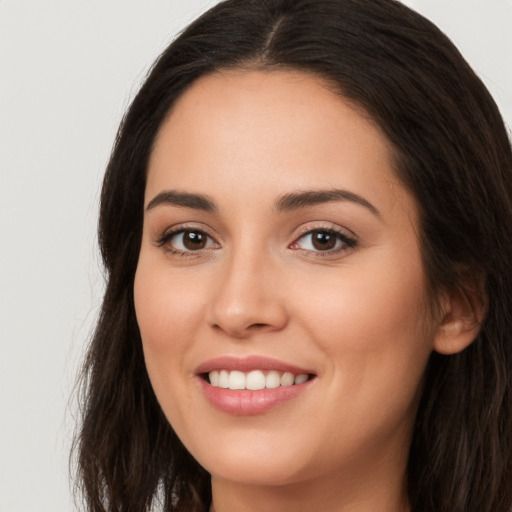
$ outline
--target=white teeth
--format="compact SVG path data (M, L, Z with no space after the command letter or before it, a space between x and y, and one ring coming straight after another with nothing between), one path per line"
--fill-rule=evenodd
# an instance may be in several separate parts
M266 375L262 370L253 370L247 373L239 371L215 370L208 373L211 386L234 390L256 390L276 388L282 386L289 386L302 384L309 379L309 375L304 373L295 375L290 372L269 371Z
M308 374L300 374L296 376L295 375L294 384L296 385L301 384L307 381L308 379Z
M246 385L246 378L244 373L239 371L231 371L229 375L229 389L236 390L238 390L245 389Z
M219 374L218 387L225 388L229 388L229 372L225 370L221 370Z
M271 371L267 374L266 379L266 387L269 388L275 388L279 387L281 383L280 381L281 377L279 372L275 371Z
M258 390L266 388L266 380L265 376L262 371L255 370L248 373L246 379L246 389L253 390Z
M219 385L219 371L213 371L209 373L209 378L210 382L213 386L218 387Z
M294 384L294 376L293 374L289 372L284 372L280 380L280 384L284 386L289 386Z

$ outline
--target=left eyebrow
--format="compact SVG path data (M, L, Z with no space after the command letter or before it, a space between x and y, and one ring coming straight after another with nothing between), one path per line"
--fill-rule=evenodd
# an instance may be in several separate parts
M346 201L351 202L364 207L380 218L380 213L378 209L367 200L359 195L349 191L341 189L328 189L326 190L311 190L288 193L281 196L277 199L274 205L274 209L280 212L295 210L318 204L331 202Z
M151 200L146 208L147 211L161 205L169 205L202 210L208 212L216 212L217 208L215 203L209 196L181 191L173 190L164 190L158 194Z

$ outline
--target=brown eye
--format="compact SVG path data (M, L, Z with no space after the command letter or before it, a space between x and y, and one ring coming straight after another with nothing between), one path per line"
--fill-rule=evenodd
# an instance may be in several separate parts
M183 231L183 237L182 242L184 247L189 250L199 250L205 248L207 241L207 236L203 233L195 231Z
M335 247L337 240L337 236L333 233L328 232L324 231L313 231L311 234L311 242L314 248L321 251L333 249Z
M218 244L206 233L200 230L186 229L181 229L167 234L159 240L159 245L167 248L169 251L177 253L188 253L200 251L204 249L218 248Z
M322 253L330 253L334 254L340 251L355 247L356 243L355 239L349 237L343 233L332 229L313 229L300 237L292 246L293 249L301 249L312 252Z

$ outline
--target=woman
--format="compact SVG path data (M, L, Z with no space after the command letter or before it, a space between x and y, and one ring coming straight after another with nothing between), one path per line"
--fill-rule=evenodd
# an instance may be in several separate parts
M89 511L148 510L160 501L163 510L203 511L318 510L326 511L505 512L512 510L512 350L508 329L511 320L512 160L510 144L501 117L488 92L447 38L427 20L393 0L235 0L221 3L195 21L159 58L125 117L104 179L98 235L108 278L103 308L84 369L84 417L77 444L80 482Z

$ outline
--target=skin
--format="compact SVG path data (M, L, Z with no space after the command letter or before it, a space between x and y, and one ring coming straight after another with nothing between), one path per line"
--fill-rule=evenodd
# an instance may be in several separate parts
M136 310L149 376L164 413L189 451L211 474L215 512L253 511L395 512L408 509L404 481L409 443L426 363L431 351L441 346L446 354L461 349L470 337L462 336L455 301L445 300L441 319L433 319L426 307L426 282L418 239L419 222L416 202L394 176L391 147L372 121L313 76L290 72L243 71L218 73L199 79L180 98L160 130L149 164L145 206L163 191L172 190L206 195L215 202L217 212L163 203L146 209L142 242L134 289ZM205 399L194 370L204 360L225 355L236 356L263 355L312 370L317 376L300 396L262 414L241 417L217 410ZM359 195L375 209L351 200L329 201L279 212L274 206L277 199L288 193L340 189ZM356 240L352 247L337 241L337 252L315 249L307 232L313 229L336 229ZM159 242L174 227L208 234L205 248L177 255L171 251L181 248L179 236Z

